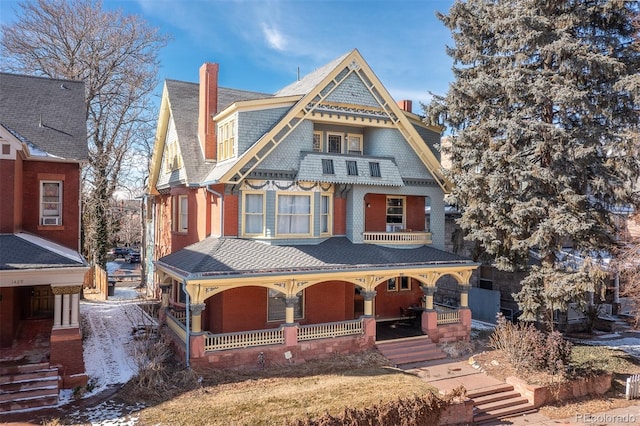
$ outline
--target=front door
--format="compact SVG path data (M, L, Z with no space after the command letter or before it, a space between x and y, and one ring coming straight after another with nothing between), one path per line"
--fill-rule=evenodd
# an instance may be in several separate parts
M41 286L33 286L32 291L30 309L30 317L34 318L51 317L54 313L54 296L50 285L43 285Z

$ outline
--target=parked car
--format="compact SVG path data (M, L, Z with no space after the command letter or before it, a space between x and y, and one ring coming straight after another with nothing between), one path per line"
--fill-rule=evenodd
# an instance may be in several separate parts
M107 252L107 255L113 257L114 259L121 258L125 258L126 254L128 253L129 249L122 247L114 247Z
M138 263L141 261L140 252L136 251L132 249L129 249L125 255L124 258L127 263Z

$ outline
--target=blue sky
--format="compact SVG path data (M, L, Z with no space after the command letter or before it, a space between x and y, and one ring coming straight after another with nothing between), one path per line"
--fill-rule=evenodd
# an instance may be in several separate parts
M414 112L421 113L419 103L429 101L429 92L444 94L453 78L451 70L452 61L446 54L446 45L452 45L450 33L435 16L436 11L447 13L454 0L287 0L103 0L103 8L122 8L126 13L140 15L151 24L172 37L172 41L160 53L160 81L166 78L194 82L198 81L198 69L205 62L220 63L219 85L226 87L272 93L296 80L298 68L302 77L353 48L358 49L395 100L412 99ZM16 0L0 0L0 22L4 24L15 21Z

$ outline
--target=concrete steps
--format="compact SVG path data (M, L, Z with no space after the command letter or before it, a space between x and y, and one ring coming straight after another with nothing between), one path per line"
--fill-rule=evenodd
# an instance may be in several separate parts
M413 337L376 342L376 346L383 356L396 366L404 364L408 364L428 361L446 358L447 356L443 351L426 336Z
M37 364L30 364L0 367L0 413L21 410L48 407L57 405L58 401L59 387L59 373L57 368L51 368L48 363L39 363Z
M513 386L506 384L500 384L477 389L468 392L466 396L474 402L474 423L477 424L509 416L531 412L536 410L535 406L531 403L519 393L514 390Z

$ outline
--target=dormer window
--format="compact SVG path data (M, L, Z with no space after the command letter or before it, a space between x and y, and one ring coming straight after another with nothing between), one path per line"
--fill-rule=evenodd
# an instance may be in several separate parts
M356 176L358 175L357 162L355 161L346 161L347 173L351 176Z
M217 153L217 157L219 161L225 160L231 158L235 155L235 119L230 119L219 124L217 137L218 141Z
M373 177L381 177L380 165L379 162L369 162L370 176Z
M328 175L333 175L334 173L334 169L333 160L331 159L322 159L322 164L323 174Z

